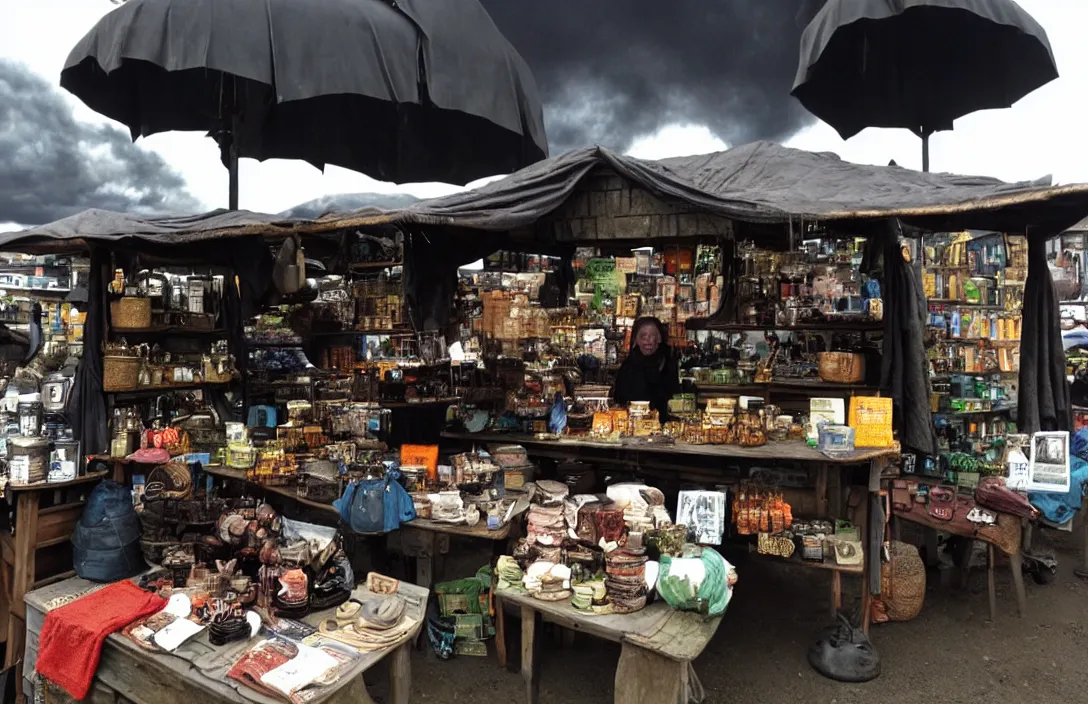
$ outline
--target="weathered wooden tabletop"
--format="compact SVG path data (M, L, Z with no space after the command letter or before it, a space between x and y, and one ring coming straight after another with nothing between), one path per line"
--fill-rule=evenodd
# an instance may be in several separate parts
M154 704L194 704L198 702L252 702L256 704L283 704L278 700L266 696L225 675L246 650L267 636L262 633L251 639L221 646L211 646L206 629L171 654L148 651L120 634L109 635L104 645L96 679L132 702ZM424 623L429 590L401 581L398 592L408 603L407 616L419 622L401 644L361 655L336 683L325 688L312 700L312 704L367 704L370 700L361 675L391 653L394 657L393 701L407 702L408 649ZM27 676L33 670L38 648L38 638L47 608L58 597L82 594L97 585L81 578L71 578L27 594L28 622ZM302 620L314 626L335 615L335 608L310 615ZM365 598L370 594L364 585L353 592L353 598Z
M531 435L489 432L475 433L443 432L442 439L476 443L481 445L496 444L519 444L531 452L574 450L583 449L621 453L656 455L691 455L722 459L780 460L838 465L854 465L867 463L873 460L897 455L896 450L883 448L861 448L849 453L833 456L827 455L801 441L773 441L759 447L744 447L737 445L695 445L683 443L668 444L662 443L636 443L612 442L582 438L562 438L554 440L540 440Z

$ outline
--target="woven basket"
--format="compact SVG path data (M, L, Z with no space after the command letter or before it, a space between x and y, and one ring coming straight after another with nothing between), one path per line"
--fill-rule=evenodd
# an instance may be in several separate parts
M926 588L926 569L916 547L902 542L892 541L890 550L892 555L891 566L892 566L891 577L892 585L891 594L885 596L884 601L888 618L892 621L908 621L916 617L922 610Z
M151 298L125 297L110 303L111 324L114 328L129 329L143 329L151 327L152 319Z
M103 362L103 389L108 392L115 391L125 391L135 389L138 385L141 359L137 357L131 357L111 355L106 355Z
M865 374L865 357L859 354L846 352L822 352L818 354L819 366L819 376L824 382L845 383L858 383L864 380Z

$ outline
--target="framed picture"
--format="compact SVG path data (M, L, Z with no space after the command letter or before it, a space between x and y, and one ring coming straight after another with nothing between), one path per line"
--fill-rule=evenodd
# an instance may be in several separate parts
M679 492L677 515L677 525L685 525L688 530L688 539L694 543L708 545L720 545L724 536L725 522L725 493L718 491L686 490Z
M1068 432L1059 431L1057 432L1038 432L1032 435L1027 491L1034 492L1068 493L1071 483L1070 458L1070 441Z

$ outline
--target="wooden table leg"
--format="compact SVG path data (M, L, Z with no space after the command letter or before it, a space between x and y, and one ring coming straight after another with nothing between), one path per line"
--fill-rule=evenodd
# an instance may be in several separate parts
M508 665L508 657L506 637L505 610L499 596L494 597L495 612L494 616L496 631L496 651L499 667L505 669Z
M20 662L13 674L16 678L16 701L21 701L23 689L22 683L23 675L21 663L24 654L26 633L25 606L25 595L35 578L35 543L37 531L39 503L39 493L35 491L19 492L16 508L17 513L15 522L13 574L5 660L5 668Z
M416 584L429 590L433 588L434 570L434 556L416 556Z
M993 544L987 543L988 562L987 565L987 580L990 618L991 622L996 620L996 602L995 579L995 550Z
M833 570L831 574L831 604L830 613L832 621L836 619L838 614L842 607L842 588L841 573L837 570Z
M1022 558L1020 552L1016 552L1009 554L1010 566L1017 599L1018 613L1021 618L1025 617L1026 613L1026 592L1023 578L1022 567Z
M636 645L625 642L622 646L621 654L615 675L614 698L615 704L631 704L637 702L668 703L687 704L689 688L689 663L673 660Z
M392 704L408 704L410 698L411 682L410 644L406 643L396 649L391 656L390 675L390 694Z
M974 540L961 537L958 542L955 553L955 560L960 571L960 588L965 590L969 586L970 572L970 565L974 547Z
M1082 551L1082 560L1081 567L1074 570L1074 574L1081 579L1088 579L1088 519L1083 518L1088 515L1088 501L1085 505L1085 510L1082 514L1082 538L1083 542Z
M527 607L521 607L521 628L522 632L521 655L521 671L525 683L527 704L538 704L540 671L539 662L539 649L536 637L539 631L538 627L542 619L536 611Z
M829 472L827 464L822 463L817 467L816 478L816 505L817 515L821 518L826 519L830 517L829 510L828 476Z

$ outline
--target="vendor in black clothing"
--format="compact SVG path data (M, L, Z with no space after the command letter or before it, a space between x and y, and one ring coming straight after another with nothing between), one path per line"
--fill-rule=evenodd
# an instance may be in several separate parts
M680 391L680 386L677 361L666 341L667 335L664 325L655 317L641 317L634 323L631 348L617 375L613 392L615 403L626 405L633 401L649 401L652 409L657 410L663 424L668 417L668 401Z

